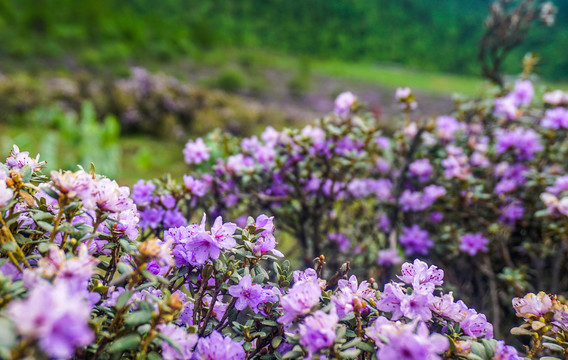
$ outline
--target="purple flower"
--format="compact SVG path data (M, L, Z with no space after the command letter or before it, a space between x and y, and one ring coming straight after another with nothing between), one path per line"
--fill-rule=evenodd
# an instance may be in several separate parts
M309 356L316 353L321 349L333 345L336 335L336 327L339 319L338 318L335 307L332 307L330 313L328 314L320 310L315 311L314 314L306 318L303 323L299 326L300 344L308 349Z
M400 309L404 317L411 319L417 319L423 321L429 321L432 317L432 313L429 307L430 300L432 296L431 294L420 292L422 291L415 291L408 295L408 294L403 297L400 305Z
M557 195L564 191L568 190L568 177L566 174L565 176L561 176L557 178L556 179L554 185L546 188L546 191L555 195Z
M64 283L59 283L54 286L42 280L30 290L27 299L13 301L8 308L8 312L19 333L27 340L32 341L37 340L41 349L50 357L57 358L69 358L75 353L75 348L86 346L94 340L93 332L88 324L91 308L89 304L80 294L73 291Z
M92 182L88 194L84 194L83 201L85 208L93 210L97 208L101 210L115 213L128 210L134 208L135 206L130 196L130 189L125 186L119 186L116 181L105 178L103 178Z
M435 212L430 213L430 218L429 216L431 222L437 223L441 222L444 218L444 214L441 212L433 211Z
M149 208L140 211L140 228L146 228L157 229L161 223L163 218L164 212L163 208Z
M514 88L511 94L517 106L528 106L531 102L534 95L534 88L532 84L529 80L516 80Z
M427 254L429 249L434 245L433 241L429 237L428 231L422 229L416 224L409 227L403 227L402 232L399 237L400 244L404 246L406 255L410 255L416 253L423 254L423 255Z
M355 95L350 92L343 92L336 98L334 111L338 116L345 117L349 114L351 107L356 103L357 99Z
M433 170L433 168L431 164L430 163L429 159L420 159L413 161L409 166L409 170L412 174L417 176L421 181L424 181L428 179L428 178L431 174Z
M501 341L497 341L495 352L493 356L493 360L523 360L524 358L520 356L519 355L517 351L514 347L507 345L506 345L504 341L500 340Z
M517 201L514 201L502 207L501 208L501 216L500 221L507 224L513 224L516 220L522 219L524 212L524 208L521 202Z
M7 205L10 200L12 199L13 195L13 190L7 187L5 180L0 180L0 207L3 206Z
M350 243L349 239L345 234L341 233L331 233L329 234L328 235L328 239L331 241L336 243L340 252L345 252L349 249L350 245Z
M495 115L507 118L509 120L513 120L517 117L518 107L517 103L515 98L509 94L507 96L495 99L495 103L494 112Z
M482 236L481 232L474 234L465 234L461 237L460 241L460 245L459 250L466 252L473 257L478 251L486 252L489 241L488 239Z
M546 128L557 129L561 128L568 129L568 109L561 107L556 108L547 110L546 109L545 116L541 121L540 125Z
M401 308L401 304L403 300L406 295L403 291L399 285L393 283L389 283L384 286L384 291L380 294L379 299L377 303L377 309L382 311L391 313L392 320L396 320L400 319L403 315Z
M451 292L448 294L444 294L440 297L434 297L432 301L430 301L430 309L435 313L439 315L450 319L456 322L463 318L461 313L462 309L460 305L454 301L453 295Z
M60 192L70 198L87 195L93 182L93 177L84 171L71 172L71 171L62 172L52 171L50 174L53 186Z
M496 141L495 150L498 155L502 154L511 148L519 161L526 160L533 160L535 153L542 151L544 148L540 142L540 138L534 130L530 129L517 128L512 130L508 130L498 129L496 132Z
M489 339L493 337L493 328L492 324L488 322L486 316L478 313L472 309L468 309L463 320L460 321L460 325L465 334L469 336L476 337L484 337Z
M389 266L396 265L402 263L403 259L398 255L398 251L395 249L386 249L384 250L380 250L377 255L377 264L381 266Z
M282 297L280 304L282 306L283 314L278 320L279 323L284 324L288 324L295 320L297 316L305 315L309 313L314 306L319 303L321 293L321 289L318 283L313 280L309 280L303 281L296 282L286 295Z
M181 351L181 353L173 347L166 341L162 341L161 347L162 349L162 357L166 360L175 360L192 359L192 350L198 340L197 334L189 334L185 329L172 324L160 324L157 328L162 333L172 339L177 344Z
M414 322L407 324L392 323L387 319L381 316L371 326L366 329L367 336L374 340L378 347L377 358L381 359L414 360L439 360L443 359L438 355L447 351L449 347L449 342L447 338L440 334L429 334L427 326L422 322ZM383 342L385 338L387 342Z
M132 198L136 205L143 206L147 206L151 203L153 198L152 194L156 187L151 181L140 180L133 186L132 193Z
M199 164L209 159L210 157L209 150L201 138L196 139L198 140L192 141L188 141L185 146L183 153L184 153L185 161L188 164Z
M458 131L462 129L461 125L455 118L448 116L441 116L436 119L436 129L438 138L446 141L450 141L454 139L454 134Z
M192 176L186 175L183 176L184 182L184 184L187 190L188 190L193 194L198 197L201 197L205 195L207 188L207 186L204 181L196 179L195 180Z
M445 195L446 195L447 192L445 188L441 186L433 185L429 185L424 188L424 201L427 205L425 206L427 207L431 206L436 200Z
M30 157L29 156L29 152L21 152L17 145L13 144L13 149L6 160L6 166L12 169L19 170L23 168L24 166L29 165L33 171L38 171L42 169L45 165L45 161L41 162L39 160L40 155L38 154L35 159Z
M178 209L174 209L172 210L168 210L164 212L163 217L163 224L165 229L169 229L170 228L183 226L186 224L186 220L184 216L180 210Z
M543 101L547 104L554 106L557 106L564 105L568 104L568 94L567 94L561 90L554 90L554 91L546 93L543 96Z
M249 275L246 275L242 277L237 285L230 286L228 290L230 295L237 299L235 306L236 310L243 311L248 305L256 313L258 313L258 305L262 303L263 293L263 289L261 285L256 284L252 284L252 281Z
M423 198L423 194L419 192L406 189L402 193L399 199L399 204L404 212L411 211L409 210L416 211L420 211L425 209Z
M246 356L246 353L243 348L242 345L237 342L233 341L229 335L223 337L223 335L215 330L207 337L200 338L196 348L194 354L196 360L244 360Z
M444 272L433 265L429 266L424 262L416 258L413 263L404 263L401 268L401 276L396 276L406 284L411 284L415 290L432 293L434 290L436 285L442 285L443 283Z

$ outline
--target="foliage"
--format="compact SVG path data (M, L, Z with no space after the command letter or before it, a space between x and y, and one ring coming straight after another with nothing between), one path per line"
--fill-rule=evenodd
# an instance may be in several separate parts
M132 68L129 77L109 80L97 78L85 73L71 78L61 77L35 78L29 75L0 76L0 108L5 115L4 121L19 123L38 107L51 107L55 102L78 112L85 100L93 104L97 119L104 124L109 123L105 118L110 115L118 119L122 133L138 133L175 140L184 139L190 134L199 134L208 132L219 127L241 134L250 134L260 122L268 121L279 123L285 116L278 112L224 93L193 87L172 77L161 74L154 74L143 68ZM84 126L92 126L83 121ZM232 82L230 86L240 85Z
M402 129L389 137L382 135L372 114L366 112L353 94L347 93L338 96L335 112L302 129L267 130L259 137L241 138L215 133L208 138L188 142L184 151L185 161L194 168L179 186L171 180L153 182L155 195L173 194L179 210L188 217L205 209L209 214L235 217L244 225L243 214L266 213L275 216L279 229L295 239L294 255L306 264L323 253L333 269L347 260L356 273L386 280L391 267L398 264L403 256L419 256L444 266L451 286L458 294L489 314L499 334L510 324L509 298L537 289L553 292L566 288L564 256L566 170L563 164L567 149L564 143L568 126L567 95L561 91L547 92L541 100L534 97L534 87L530 81L519 79L503 93L497 91L489 98L460 102L455 114L411 122L417 103L410 89L399 89L396 95L404 112ZM165 227L167 209L158 200L144 204L139 203L141 213L158 235ZM188 194L197 195L191 202L181 201Z
M432 359L500 359L505 355L520 360L515 349L492 339L492 327L484 316L440 290L444 276L443 271L418 260L404 265L400 283L389 282L380 294L374 280L359 282L354 275L347 280L349 267L347 262L327 281L320 277L325 263L321 257L306 271L292 271L289 261L278 262L273 220L264 215L248 219L244 228L218 218L209 227L205 214L200 224L168 228L158 239L139 225L139 216L128 189L91 171L41 173L44 162L15 147L0 171L1 242L0 271L0 355L7 359L42 358L223 359L317 359L333 357L337 359L390 358L399 354ZM153 199L152 193L143 192L139 186L134 197ZM172 202L164 197L160 200L164 205Z
M198 58L212 49L230 46L240 48L267 48L279 52L346 60L398 63L421 69L467 74L479 74L479 69L476 61L477 43L483 33L481 25L487 14L491 0L466 1L444 0L433 6L430 0L407 0L395 2L386 0L329 2L325 0L296 1L270 0L248 0L233 2L220 0L194 1L168 0L159 2L147 0L120 2L108 0L85 0L78 6L71 0L44 1L40 4L32 0L2 2L0 10L0 39L3 45L3 53L14 59L18 66L26 66L33 69L48 63L48 59L74 57L76 62L100 69L114 68L121 72L126 60L145 61L152 59L158 61L179 58L189 55ZM519 58L529 49L538 53L547 61L542 64L542 73L549 79L564 79L568 76L565 56L559 56L557 49L562 48L567 32L567 3L558 1L559 11L558 25L554 32L541 29L535 31L533 40L517 50L511 58ZM515 62L507 62L506 72L516 72L519 68Z

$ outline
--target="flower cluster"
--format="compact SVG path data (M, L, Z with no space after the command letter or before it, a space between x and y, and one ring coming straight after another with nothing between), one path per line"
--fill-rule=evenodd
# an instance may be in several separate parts
M162 223L155 229L139 222L138 203L142 210L168 204L167 195L171 195L177 205L191 199L184 188L158 182L138 182L132 192L109 179L81 170L74 172L52 172L48 177L24 160L24 166L3 164L1 168L3 188L11 195L0 208L0 223L2 227L0 258L0 325L5 336L0 343L0 356L7 358L108 358L219 359L231 360L275 358L363 358L452 359L475 356L484 360L519 359L516 350L493 338L493 328L485 316L442 290L445 272L420 260L404 264L398 281L385 282L382 292L375 279L362 281L350 273L350 262L334 267L332 259L320 256L304 271L293 271L277 247L275 223L279 218L262 214L231 222L204 214L198 224L187 220L179 227ZM544 336L551 331L564 331L568 312L556 298L530 295L514 301L514 305L520 315ZM461 242L470 250L483 251L488 244L480 234L472 233ZM393 265L401 262L396 249L383 249L380 258L381 263ZM426 182L426 161L413 167L419 182ZM353 246L342 232L329 232L329 240ZM346 181L336 194L332 183L328 191L345 200L350 197ZM408 233L408 243L420 250L420 244ZM325 194L325 186L320 184L315 193ZM377 197L372 189L366 196Z

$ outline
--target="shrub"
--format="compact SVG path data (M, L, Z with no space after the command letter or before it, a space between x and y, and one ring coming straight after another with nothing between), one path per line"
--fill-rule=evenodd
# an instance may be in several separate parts
M209 226L205 214L200 223L170 227L156 237L151 227L144 226L134 201L150 204L157 201L172 210L176 200L171 197L154 198L155 184L139 183L130 197L129 189L93 172L52 171L48 177L41 172L44 163L15 147L0 170L0 216L2 249L0 253L0 322L1 329L0 356L8 358L91 358L237 359L320 358L324 357L361 358L376 355L382 359L404 354L432 359L458 359L468 355L487 360L499 358L504 353L515 355L514 349L492 339L492 326L483 315L438 290L443 283L444 272L419 260L404 264L399 283L387 283L380 297L375 280L358 282L355 276L348 277L349 263L344 264L327 282L321 276L325 261L322 256L306 271L292 271L289 261L280 262L272 217L262 215L248 219L242 228L219 217Z

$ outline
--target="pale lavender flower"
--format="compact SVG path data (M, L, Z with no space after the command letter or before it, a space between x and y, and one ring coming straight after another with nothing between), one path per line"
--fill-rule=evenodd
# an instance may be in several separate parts
M434 297L430 302L430 309L435 313L443 317L445 317L457 322L462 318L461 312L462 310L460 305L454 301L453 295L451 292L448 294L444 294L440 297Z
M509 120L513 120L517 117L518 109L517 100L510 94L507 96L495 99L495 103L494 112L495 115L507 118Z
M392 320L398 320L404 315L401 309L401 304L404 299L406 295L400 287L396 284L392 283L389 283L384 286L384 291L380 295L379 299L377 303L377 307L380 311L387 312L391 313Z
M553 90L555 91L545 93L543 96L543 101L547 104L554 106L567 105L568 103L568 94L564 92L561 90Z
M215 330L207 337L199 339L197 346L194 352L194 356L196 360L244 360L246 356L246 353L240 343L233 341L229 335L223 337L223 335Z
M207 186L205 182L201 180L195 179L191 176L189 175L185 175L183 176L185 188L191 192L193 194L198 197L200 197L204 196L207 190Z
M0 207L7 205L9 203L13 196L13 190L10 188L8 188L6 183L4 180L0 180Z
M546 110L545 116L541 121L540 125L546 128L554 129L556 130L561 128L568 129L568 110L563 107L556 107L558 108L550 109Z
M299 325L300 344L308 349L309 356L316 353L321 349L333 345L336 335L336 327L339 319L338 318L335 307L332 307L329 314L328 314L321 310L314 311L314 314L306 318L303 323Z
M464 319L460 321L460 325L465 334L474 337L478 337L493 338L493 328L492 324L488 322L486 316L478 313L472 309L468 309Z
M184 153L185 161L188 164L199 164L205 161L209 160L210 156L209 150L202 139L199 138L194 141L188 141L185 146L183 153Z
M409 169L410 173L416 176L422 181L426 181L429 177L431 174L433 170L433 168L428 158L425 159L418 159L414 161L409 165Z
M416 258L413 263L404 263L401 268L401 276L396 276L406 284L411 284L415 290L432 293L434 290L436 285L442 285L443 283L444 272L433 265L429 266L424 262Z
M501 340L497 342L492 360L523 360L524 358L520 356L515 348L511 346L507 345Z
M45 165L45 161L39 162L40 155L38 153L35 159L30 157L29 156L29 152L21 152L18 146L14 144L9 156L6 160L6 166L13 169L18 170L22 169L24 166L29 165L33 171L38 171L42 169Z
M50 357L57 358L69 358L75 353L75 348L86 346L94 340L93 332L88 324L91 308L80 293L73 292L64 282L53 286L42 280L30 290L26 299L13 301L8 308L8 313L10 318L16 326L19 334L29 341L38 341L40 349Z
M162 351L161 355L164 360L177 360L192 359L192 350L198 340L197 334L189 334L185 329L172 324L161 324L156 327L160 332L167 336L177 344L181 351L181 353L166 341L162 341L161 347Z
M440 360L443 358L438 354L442 354L448 350L449 346L449 342L447 338L440 334L430 334L426 326L423 322L415 322L408 324L388 324L382 321L374 328L369 328L367 333L371 336L376 332L389 340L388 345L378 341L379 350L376 358L383 359L412 360ZM380 339L379 335L375 337Z
M321 293L321 289L319 285L316 281L311 281L302 281L296 282L286 295L282 297L280 304L282 306L283 314L282 316L278 318L278 322L282 324L288 324L295 320L296 317L308 314L315 305L319 303Z
M341 319L345 316L353 311L353 305L355 294L348 288L343 288L337 290L330 298L331 301L335 306L337 313L339 319Z
M271 126L268 126L261 135L261 139L267 144L276 144L280 138L281 134Z
M568 175L564 175L566 176L561 176L557 178L556 179L554 185L551 186L546 188L546 191L555 195L557 195L564 191L568 190Z
M75 172L67 171L66 172L58 171L52 171L50 175L53 186L60 192L71 198L78 196L83 196L88 193L94 178L83 170Z
M338 115L342 117L346 117L349 113L352 106L356 103L357 99L355 95L350 92L343 92L336 98L334 112Z
M455 133L461 130L462 128L461 124L453 117L449 116L441 116L436 119L436 134L439 139L446 141L450 141L454 139Z
M384 250L380 250L377 255L377 264L383 266L389 266L396 265L402 263L403 259L398 255L398 250L394 249L386 249Z

